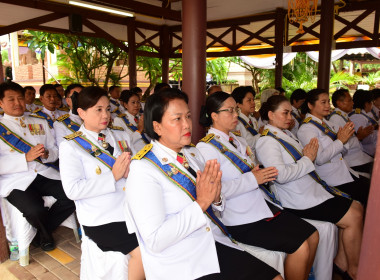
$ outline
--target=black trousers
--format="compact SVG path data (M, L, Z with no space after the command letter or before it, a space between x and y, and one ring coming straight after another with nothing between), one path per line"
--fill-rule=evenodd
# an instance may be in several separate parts
M37 229L40 235L41 241L45 242L49 241L53 241L51 233L54 230L75 211L75 205L73 201L68 199L64 191L60 180L53 180L38 174L34 181L29 186L25 191L17 190L12 191L7 198L8 201L19 210L30 224ZM50 209L44 207L44 201L41 196L52 196L57 200Z

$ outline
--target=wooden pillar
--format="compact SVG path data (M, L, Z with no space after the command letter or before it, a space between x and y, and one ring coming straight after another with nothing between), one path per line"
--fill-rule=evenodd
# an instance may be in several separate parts
M380 180L380 143L378 140L377 144L377 148L375 157L368 202L367 206L363 237L357 279L360 280L379 279L380 273L380 226L378 217L380 212L380 190L379 186ZM380 131L378 133L379 136Z
M128 45L128 50L129 50L128 55L128 59L129 79L129 88L131 89L137 86L137 74L136 51L135 30L135 19L130 19L132 20L129 20L127 25Z
M168 26L164 25L163 25L160 32L160 49L162 61L162 82L167 83L169 83L169 62L170 50L171 48L169 35Z
M285 16L286 14L284 10L280 8L277 8L276 11L275 35L275 48L276 58L275 63L276 61L275 70L275 87L281 87L282 85L283 63L283 54L284 38Z
M318 74L318 88L326 89L328 92L330 83L331 56L333 37L334 15L334 1L328 0L322 0L321 11L320 43L319 48Z
M189 103L193 118L193 130L192 139L193 143L197 143L204 135L204 129L199 123L199 118L201 106L204 102L205 98L206 84L206 31L207 23L206 12L207 6L205 0L182 0L182 35L183 51L182 55L183 63L183 89L189 96Z

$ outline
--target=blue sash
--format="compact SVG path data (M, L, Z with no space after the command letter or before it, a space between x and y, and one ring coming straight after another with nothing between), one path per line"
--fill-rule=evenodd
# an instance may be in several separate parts
M124 122L129 129L134 132L138 130L136 126L135 126L131 123L130 123L128 119L124 114L120 114L119 116ZM145 135L145 133L143 132L141 132L141 136L143 140L146 144L149 144L150 142Z
M118 102L111 99L110 98L110 102L117 107L121 106L120 105L120 103L118 103Z
M25 154L29 152L29 150L34 146L28 142L24 139L12 131L6 126L1 122L0 123L0 139L13 149L20 153L24 153ZM50 163L43 163L41 159L37 158L38 159L33 160L48 167L54 168L55 170L59 171L59 167L54 165Z
M302 118L297 115L297 114L292 111L291 114L298 122L300 125L302 122Z
M352 111L349 115L350 116L354 115L352 114L360 114L364 116L369 120L372 125L376 125L378 124L377 121L363 113L361 109L360 112L361 113L356 112L356 110Z
M314 125L319 129L326 135L329 136L334 142L337 138L337 134L334 132L326 125L326 127L319 123L311 119L307 121L305 119L304 123L310 123Z
M207 143L209 143L216 147L233 165L243 174L251 171L253 167L246 162L246 160L244 160L230 150L224 145L218 141L214 139L212 139ZM281 206L281 202L276 198L274 193L270 191L265 187L261 185L259 185L260 189L271 199L271 201Z
M173 163L167 164L162 165L160 161L157 158L151 150L143 156L148 160L154 165L172 182L182 190L194 201L197 199L196 193L196 188L195 181L186 174ZM210 218L213 223L220 228L220 230L234 242L236 242L232 238L227 229L224 225L215 215L213 211L211 205L206 211L206 215Z
M292 157L294 160L296 162L303 157L302 153L301 153L292 145L286 141L281 138L277 137L269 131L268 131L266 135L266 136L270 136L277 140ZM345 193L334 187L329 186L325 181L323 181L315 171L311 171L313 172L308 173L315 181L321 185L329 192L335 195L338 195L346 198L351 199L350 195Z
M250 133L254 136L258 134L258 132L248 123L242 118L239 115L238 119Z
M379 117L375 112L372 107L371 111L376 121L379 121Z
M74 142L76 143L82 148L101 162L105 165L111 170L116 160L116 158L111 155L107 152L102 150L85 137L81 136L76 136L78 137L73 138Z
M42 117L48 122L49 126L52 130L53 127L53 125L54 121L50 118L52 117L49 116L45 113L40 110L34 112L32 113Z
M340 111L336 111L334 110L328 117L327 115L327 120L330 120L331 117L336 114L337 115L338 115L343 118L343 119L346 123L350 120L348 119L342 115Z
M74 132L78 131L80 127L80 125L73 121L72 122L70 118L67 118L63 120L62 123L64 123L65 126L69 129Z

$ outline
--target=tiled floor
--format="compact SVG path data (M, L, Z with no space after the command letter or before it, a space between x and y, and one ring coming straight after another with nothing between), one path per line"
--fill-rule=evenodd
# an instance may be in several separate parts
M65 227L59 227L53 234L58 248L50 252L45 252L38 248L30 247L30 264L24 267L20 266L18 261L11 261L9 260L0 265L0 280L31 280L35 279L42 280L79 280L80 266L80 255L81 257L80 243L76 243L73 230Z

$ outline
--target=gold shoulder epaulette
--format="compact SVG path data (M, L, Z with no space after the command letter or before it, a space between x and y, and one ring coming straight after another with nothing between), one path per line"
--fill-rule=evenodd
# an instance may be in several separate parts
M114 113L120 108L117 107L110 113Z
M118 126L114 126L110 127L113 131L114 130L124 131L124 129L122 127Z
M45 119L44 117L37 115L30 114L29 116L32 117L36 118Z
M356 114L360 114L361 113L361 109L360 108L356 108L355 111Z
M60 111L64 111L67 112L71 110L67 107L65 106L57 109Z
M37 109L32 112L32 113L36 113L42 110L41 108L37 108Z
M189 146L192 147L196 147L196 145L192 143L191 142Z
M35 99L33 103L37 105L42 106L43 104L39 99Z
M305 118L303 122L304 123L306 123L311 122L309 121L313 119L310 117L306 118Z
M212 140L215 136L215 134L211 133L205 136L205 137L200 140L200 142L204 142L207 143Z
M335 111L338 115L342 115L341 111Z
M66 136L63 137L67 140L72 140L76 138L77 137L82 135L82 132L80 131L76 131L78 132L75 132Z
M239 131L233 131L232 133L236 136L242 137L241 136L241 132Z
M266 129L262 132L262 136L266 136L268 134L269 130L270 129Z
M140 160L152 149L153 145L152 144L148 144L146 145L137 153L133 156L132 160Z
M126 116L126 114L120 114L116 116L119 117L121 118Z
M57 121L61 122L69 117L69 114L65 114L57 118Z

